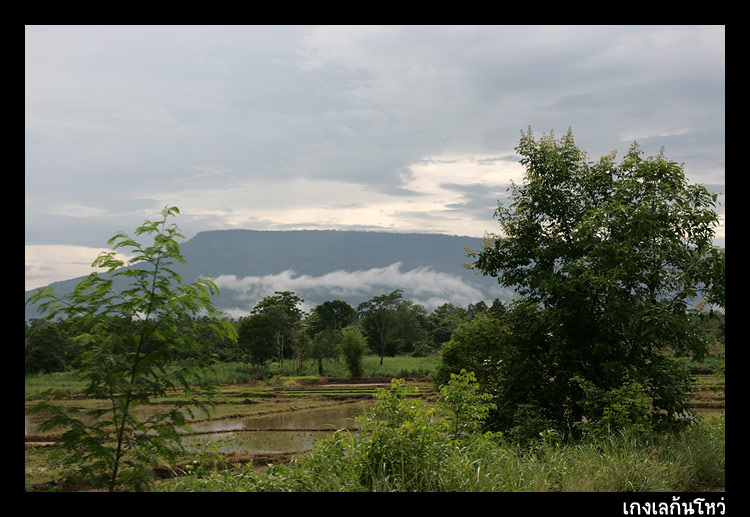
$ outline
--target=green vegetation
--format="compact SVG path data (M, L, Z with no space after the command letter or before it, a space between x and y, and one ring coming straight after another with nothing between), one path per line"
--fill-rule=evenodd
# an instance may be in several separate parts
M215 387L204 380L201 369L189 361L172 367L177 354L189 353L197 360L203 352L196 317L200 311L213 318L219 315L210 298L217 288L208 279L185 286L170 267L174 262L183 260L176 238L181 236L174 225L167 226L167 218L180 212L175 208L165 208L159 221L147 222L136 230L136 235L153 235L153 245L143 246L121 231L108 242L115 249L126 246L134 257L130 262L142 267L123 268L124 262L115 259L115 252L101 253L92 266L106 268L116 276L126 276L130 282L128 289L118 292L112 289L112 278L106 279L93 272L71 293L59 299L51 289L42 289L30 299L31 304L39 302L50 318L64 314L75 344L79 350L75 362L77 376L86 382L85 395L90 399L107 401L104 406L92 408L56 404L51 400L55 395L51 390L32 395L38 402L28 410L29 414L44 412L51 415L42 426L42 431L61 426L65 430L55 445L55 454L68 469L70 477L83 479L95 487L106 487L110 492L117 489L143 490L152 482L151 469L160 458L173 456L180 441L178 430L185 427L185 417L181 409L202 408L215 392ZM133 410L180 388L181 400L168 410L142 418ZM234 327L226 323L212 326L213 332L235 340ZM77 417L85 409L87 420ZM61 341L58 332L52 341ZM40 326L45 330L54 327Z
M249 383L259 380L266 381L273 378L321 378L318 372L318 359L307 358L298 365L286 364L282 365L277 362L269 362L261 366L253 365L242 362L224 362L213 365L206 373L214 384L221 385ZM428 376L440 362L440 356L434 355L423 357L399 356L386 358L382 366L378 355L369 354L361 357L361 377L370 378L423 378ZM354 378L347 360L339 358L323 359L323 368L327 374L322 378Z
M400 381L394 380L391 389L378 391L376 407L363 419L363 431L356 433L341 431L319 442L311 452L297 457L289 464L276 464L260 470L250 465L225 465L219 470L207 469L198 474L156 483L157 491L549 491L681 491L704 487L724 486L724 418L711 419L673 435L634 435L628 430L612 433L599 439L563 444L552 431L524 445L509 441L500 434L473 432L448 434L450 418L456 420L458 408L465 430L481 428L482 412L467 411L467 407L477 402L472 396L461 405L459 396L448 402L444 399L456 386L460 392L473 385L470 376L457 376L454 383L445 389L436 407L407 396L412 392Z
M358 328L353 326L348 326L342 330L342 336L341 349L347 365L350 375L354 378L361 377L363 372L363 366L362 359L365 352L366 343L366 339ZM322 367L318 369L322 372Z
M150 269L125 268L107 252L94 263L132 281L127 290L114 291L111 280L92 273L71 293L60 298L46 288L30 298L50 315L26 324L27 413L52 415L41 427L42 437L58 439L50 451L27 452L27 478L44 457L50 461L49 482L75 478L86 486L128 490L193 491L682 491L724 486L724 416L698 417L724 406L724 253L711 244L716 217L713 198L701 185L688 185L681 167L661 155L643 160L635 144L619 166L612 155L590 164L569 133L560 142L551 135L536 141L528 130L517 149L527 170L524 186L513 186L512 205L496 210L503 236L488 236L484 249L469 252L477 269L520 294L511 304L478 302L464 309L447 304L430 313L395 290L352 307L340 299L326 302L305 313L295 292L279 291L258 302L247 317L234 321L217 312L209 299L216 286L208 280L185 286L169 264L181 260L176 229L165 222L177 209L165 209L162 220L139 227L137 234L156 234L153 246L143 247L121 232L109 242L136 250L135 264L150 264ZM201 421L192 410L205 409L204 418L225 418L306 409L374 396L375 405L358 420L359 429L335 432L289 462L262 468L209 451L191 452L182 449L179 431ZM158 469L178 475L176 479L153 481ZM416 390L404 378L418 378L430 389ZM390 390L366 386L392 378ZM348 384L336 390L314 384L342 383Z
M411 352L428 342L429 325L424 307L403 298L403 290L396 290L386 295L376 296L369 300L360 304L357 309L360 324L373 350L379 353L382 362L385 355L392 356L398 353Z
M480 330L472 320L470 333L455 332L447 350L460 348L463 352L444 367L456 373L470 356L484 389L493 395L498 408L491 416L493 430L530 436L551 428L567 439L595 429L634 419L640 427L663 431L675 430L689 423L690 376L665 354L671 352L701 359L709 350L710 341L699 323L719 315L715 309L724 308L724 253L712 244L717 217L713 207L717 198L700 185L688 184L682 167L661 155L645 159L635 143L619 165L611 154L592 164L575 144L570 131L559 141L551 133L536 141L529 128L516 149L526 170L523 186L513 186L510 206L499 205L496 212L502 235L488 237L485 248L472 253L475 268L521 295L497 319L492 330Z
M724 486L724 417L708 417L676 435L637 435L626 430L565 444L550 432L522 446L506 435L488 434L477 424L482 418L468 416L454 421L472 423L461 436L462 445L437 452L439 461L429 460L425 463L438 463L440 476L431 487L436 490L481 491L584 491L655 490L678 491ZM157 482L152 489L165 491L300 490L362 490L394 488L402 482L384 478L368 487L360 483L354 458L348 472L354 477L348 479L336 451L348 450L344 444L357 439L356 434L342 431L306 454L297 456L293 463L266 467L266 460L255 464L209 451L185 451L168 463L175 477ZM329 403L354 397L373 396L377 390L369 386L317 387L316 360L307 359L303 368L312 373L302 376L294 374L292 365L267 364L263 382L249 372L240 372L243 363L222 365L212 380L221 385L222 401L212 411L212 419L277 411L298 411L321 403L318 397L325 395ZM379 365L379 355L364 357L365 376L397 377L398 372L432 372L439 363L439 357L419 358L405 356L385 359L383 369ZM51 481L63 478L63 472L44 448L26 450L27 483L42 489L41 483L50 482L46 489L60 489ZM70 374L51 373L27 377L27 392L54 387L72 396L70 403L80 404L77 395L85 386ZM482 394L467 374L452 391L455 398L467 400L465 405L453 404L458 410L449 410L450 398L446 399L439 413L432 415L444 418L449 432L455 425L452 415L461 415L461 408L487 402L471 398ZM429 395L419 403L429 408L435 395L430 383L407 381L394 396L407 396L409 386L418 386L419 393ZM721 387L720 383L707 384L695 395L706 396L722 394L710 390ZM718 370L699 378L709 381L724 377ZM348 376L347 367L340 361L341 378ZM166 402L178 394L151 403ZM711 410L697 409L702 415Z

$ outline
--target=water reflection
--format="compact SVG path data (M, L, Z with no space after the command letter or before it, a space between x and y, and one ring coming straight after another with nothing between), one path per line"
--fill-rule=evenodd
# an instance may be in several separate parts
M312 449L315 443L338 429L353 429L357 427L356 418L363 415L366 408L372 406L373 401L359 401L322 408L288 411L265 415L195 423L191 425L194 435L183 437L183 443L189 450L211 450L223 453L239 453L250 454L296 452ZM27 435L38 434L38 426L48 415L25 415L25 431Z
M25 435L35 435L47 433L61 433L65 429L62 427L56 427L42 433L39 428L43 422L50 418L51 414L47 411L42 411L30 415L25 413ZM91 425L97 421L88 415L85 411L83 411L71 416L87 425ZM154 413L161 410L155 410L144 407L139 407L134 411L140 418L145 418ZM181 410L187 419L189 415L187 410Z
M355 419L363 414L365 406L361 401L356 403L351 403L322 408L293 411L288 411L265 415L230 419L197 423L190 426L195 433L253 430L300 430L333 431L343 428L352 428L356 426Z
M357 425L355 419L363 414L366 406L361 401L332 407L288 412L259 416L198 423L191 426L193 432L202 434L184 437L183 443L189 450L209 450L222 453L238 453L251 454L297 452L309 450L319 441L338 429L355 429Z
M205 435L190 436L183 438L183 444L187 450L217 452L225 454L233 453L248 454L289 453L306 451L312 449L315 443L330 434L330 432L298 431L260 431L256 432L235 432Z

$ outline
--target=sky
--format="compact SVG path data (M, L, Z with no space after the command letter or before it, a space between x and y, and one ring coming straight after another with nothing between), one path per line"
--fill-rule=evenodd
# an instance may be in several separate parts
M684 164L688 179L718 193L720 222L714 243L724 247L725 65L725 27L719 26L129 26L26 26L25 31L25 289L91 273L90 264L117 231L131 232L147 219L156 219L164 205L178 206L182 214L175 220L188 239L200 231L223 229L343 229L438 233L480 237L499 228L493 214L499 200L507 200L509 182L522 183L523 171L513 150L529 126L535 135L573 131L576 143L593 160L616 149L620 158L635 141L648 157L663 149L669 159Z

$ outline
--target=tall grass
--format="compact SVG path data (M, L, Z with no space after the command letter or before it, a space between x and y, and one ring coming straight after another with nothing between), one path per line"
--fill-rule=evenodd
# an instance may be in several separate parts
M478 434L448 443L424 419L408 418L401 429L377 443L372 440L372 433L339 432L321 441L308 453L285 465L278 465L260 470L250 466L194 474L154 486L156 490L169 491L463 491L587 492L662 491L678 492L710 487L723 487L725 483L725 420L722 416L707 419L689 427L680 434L664 436L642 436L623 431L592 440L563 444L548 436L523 447L509 442L501 436ZM288 360L284 365L274 364L259 367L241 363L226 363L215 369L215 383L234 384L281 375L317 375L317 364L312 361L303 362L301 369ZM432 371L439 357L412 358L408 357L385 358L381 368L378 355L364 357L364 376L411 377L424 375ZM26 388L35 390L39 387L74 387L78 385L70 372L26 377ZM323 371L326 375L348 377L344 361L326 360ZM373 462L373 458L388 458L388 466L381 460ZM419 454L409 454L419 444Z
M300 365L291 360L286 360L283 364L271 363L261 366L240 362L229 362L219 363L211 367L210 380L216 384L226 385L247 383L256 380L266 380L275 376L319 376L317 360L305 359ZM440 360L440 356L415 357L405 356L385 357L382 366L378 355L363 356L363 376L369 377L405 378L426 376L435 369ZM73 371L28 375L25 379L26 388L38 391L48 388L63 388L76 389L85 387L87 382L76 379ZM323 375L327 377L349 378L350 374L343 359L323 359Z
M370 355L363 358L364 376L400 378L419 377L425 376L435 370L440 363L441 359L439 355L420 357L403 356L389 357L384 357L382 367L380 364L380 358L376 355Z
M217 384L241 384L256 380L266 380L275 376L319 376L317 360L307 359L298 364L291 360L286 360L283 364L277 363L271 363L261 366L240 362L231 362L221 363L212 368L213 373L210 379ZM381 367L379 356L375 355L363 356L363 377L372 377L405 378L428 376L435 369L440 360L440 356L415 357L405 356L385 357ZM349 372L344 359L323 359L323 377L350 378Z
M408 491L515 492L596 492L666 491L675 492L724 486L724 416L693 425L679 435L641 437L627 432L616 433L593 441L565 444L542 438L532 445L522 446L509 443L497 436L477 434L447 446L423 447L418 454L402 462L399 455L408 454L397 440L384 442L391 449L390 464L372 462L373 443L366 433L339 432L322 441L310 452L287 465L274 466L264 471L250 468L213 474L202 478L194 476L156 485L159 491ZM434 430L425 430L432 438ZM386 452L376 457L390 457ZM416 438L410 434L410 444Z
M40 373L36 374L26 374L25 379L25 385L26 391L42 391L49 388L56 388L72 390L84 389L88 383L84 380L77 379L74 371L67 371L65 372Z

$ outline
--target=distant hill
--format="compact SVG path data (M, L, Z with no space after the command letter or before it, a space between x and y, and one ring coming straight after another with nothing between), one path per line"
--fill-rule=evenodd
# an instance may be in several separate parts
M327 300L342 299L354 306L377 295L389 293L396 289L402 289L405 297L423 305L429 310L448 302L461 307L483 300L489 303L496 298L509 300L513 293L500 288L495 278L483 277L461 265L468 260L463 246L480 248L482 239L434 234L410 234L355 231L323 231L317 230L287 231L219 230L202 232L180 245L188 263L174 267L187 284L202 276L211 276L221 289L222 296L214 298L215 304L235 317L247 314L257 301L277 291L293 291L304 300L306 310ZM69 293L81 278L51 284L58 293ZM26 306L26 318L39 317L33 306ZM26 291L27 298L35 291Z

